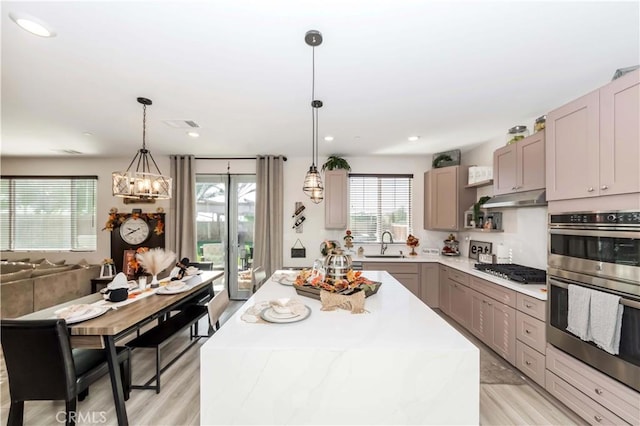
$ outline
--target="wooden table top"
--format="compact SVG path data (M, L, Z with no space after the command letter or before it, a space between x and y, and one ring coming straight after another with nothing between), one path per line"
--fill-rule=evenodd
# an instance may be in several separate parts
M115 336L148 319L154 315L185 299L198 292L211 283L224 275L224 271L204 271L199 275L191 277L187 283L194 286L186 292L170 295L152 295L120 307L116 310L111 310L101 316L69 326L71 336L101 336L110 335ZM42 319L55 318L54 311L75 304L89 304L94 303L102 299L102 294L96 293L20 317L20 319Z

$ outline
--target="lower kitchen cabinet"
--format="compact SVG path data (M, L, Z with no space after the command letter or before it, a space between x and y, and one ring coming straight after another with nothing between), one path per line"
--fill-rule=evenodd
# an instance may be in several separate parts
M484 343L512 364L516 363L516 313L515 309L472 289L468 289L471 309L468 329Z
M439 307L446 315L450 315L450 308L449 310L450 302L450 296L448 280L448 267L440 265L439 270Z
M622 384L567 354L551 345L547 345L545 389L591 424L640 424L640 393Z
M439 275L440 265L436 263L423 263L421 266L420 276L421 282L421 286L420 290L421 300L431 308L439 308Z
M362 270L383 270L388 272L397 280L401 283L417 297L421 298L420 289L421 285L420 278L420 263L403 263L381 262L362 262Z
M460 324L466 328L468 328L471 320L471 306L470 289L467 287L449 278L448 280L449 294L450 301L449 302L449 315Z
M478 339L487 344L494 338L492 336L493 332L493 312L491 306L489 306L486 296L472 289L470 290L471 306L471 315L470 330Z

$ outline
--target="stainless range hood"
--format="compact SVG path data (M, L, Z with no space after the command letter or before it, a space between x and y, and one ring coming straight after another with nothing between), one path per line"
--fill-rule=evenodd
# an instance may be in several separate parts
M483 204L482 208L532 207L547 206L546 195L546 191L542 188L541 190L537 190L499 195L493 197Z

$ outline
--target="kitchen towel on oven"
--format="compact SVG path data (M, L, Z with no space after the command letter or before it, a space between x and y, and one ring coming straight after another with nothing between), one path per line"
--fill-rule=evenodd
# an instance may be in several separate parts
M597 291L591 291L590 318L590 332L593 342L599 347L609 353L616 355L619 353L620 338L623 312L623 307L620 303L620 297L608 293Z
M585 341L591 340L591 336L589 332L590 316L591 290L575 285L570 284L568 287L568 314L567 318L568 322L567 330L581 339Z

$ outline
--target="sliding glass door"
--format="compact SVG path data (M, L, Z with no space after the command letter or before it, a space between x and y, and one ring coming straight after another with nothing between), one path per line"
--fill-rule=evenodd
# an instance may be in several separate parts
M254 241L255 197L256 190L255 175L211 174L197 174L196 179L197 248L198 261L212 264L213 270L225 270L225 281L228 285L231 299L245 300L252 294L251 273Z

